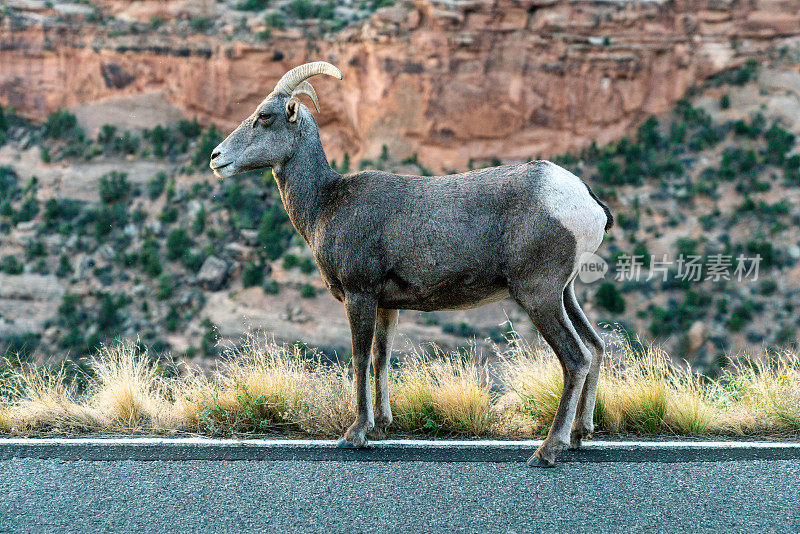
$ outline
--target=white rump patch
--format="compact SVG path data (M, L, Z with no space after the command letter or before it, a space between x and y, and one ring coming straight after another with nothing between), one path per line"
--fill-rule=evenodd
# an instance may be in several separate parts
M596 251L602 240L607 217L601 206L593 199L584 183L575 175L553 163L547 162L548 166L543 173L542 184L542 201L548 212L575 236L576 244L576 269L578 265L578 260L582 254L587 252L592 253Z

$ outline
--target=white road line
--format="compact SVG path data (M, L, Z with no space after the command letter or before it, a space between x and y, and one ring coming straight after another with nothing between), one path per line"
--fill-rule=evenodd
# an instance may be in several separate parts
M162 447L198 445L232 447L276 447L321 448L335 447L338 440L314 439L227 439L196 437L170 438L148 437L117 437L113 438L0 438L0 445L15 445L22 446L31 445L44 446L48 445L115 446L121 445L134 446L158 446ZM603 449L626 448L649 449L657 450L678 448L683 449L743 449L754 448L800 449L800 442L734 441L615 441L597 440L584 442L583 446L587 449ZM439 449L462 448L469 449L535 447L541 444L541 440L435 440L398 439L369 442L370 447L406 447Z

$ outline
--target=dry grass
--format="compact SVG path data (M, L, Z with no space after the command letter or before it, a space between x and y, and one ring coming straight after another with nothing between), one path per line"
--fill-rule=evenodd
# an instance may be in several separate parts
M435 347L433 356L424 356L417 352L410 354L399 372L393 374L390 386L391 394L390 402L396 426L404 432L428 432L436 434L453 433L474 436L485 435L492 421L492 399L490 388L485 379L485 367L457 354L446 355Z
M735 362L723 378L725 385L723 401L728 409L723 419L726 430L739 434L776 433L800 433L800 356L790 353L786 353L779 356L770 358L743 358Z
M326 364L295 346L278 344L265 338L251 337L239 348L227 350L216 370L208 376L195 370L179 376L169 375L155 362L139 354L134 344L107 346L89 361L85 385L78 394L75 380L69 379L64 367L6 366L0 378L0 434L14 435L69 434L93 432L136 433L188 433L231 435L291 432L319 436L339 436L354 419L353 381L349 367ZM738 359L717 381L693 373L687 365L677 365L657 346L635 352L627 342L611 339L601 373L595 417L596 430L609 434L660 435L795 435L800 434L800 357L795 354ZM391 403L397 432L415 434L511 437L544 435L553 419L562 388L562 372L551 350L511 337L506 347L496 349L493 390L488 365L473 352L465 355L434 350L427 355L417 351L403 356L403 364L390 373Z

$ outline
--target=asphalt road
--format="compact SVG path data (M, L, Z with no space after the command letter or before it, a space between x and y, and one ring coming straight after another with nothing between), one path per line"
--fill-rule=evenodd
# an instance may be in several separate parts
M16 532L406 532L795 532L800 531L800 460L663 463L565 463L549 470L528 468L522 463L485 463L289 461L96 461L24 458L0 461L0 531Z

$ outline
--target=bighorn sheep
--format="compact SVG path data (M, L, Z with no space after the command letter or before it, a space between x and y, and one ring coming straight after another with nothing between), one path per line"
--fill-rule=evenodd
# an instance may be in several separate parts
M318 108L316 93L306 79L319 73L342 79L340 71L328 62L311 62L288 71L262 103L212 153L210 167L219 178L271 166L285 207L295 228L310 246L324 282L335 298L344 303L351 329L357 417L338 444L343 447L364 447L368 439L383 439L392 421L388 392L388 364L399 309L449 310L475 307L511 296L525 311L558 358L563 368L564 388L555 419L544 442L528 461L529 465L553 466L557 454L567 446L575 448L593 432L593 415L599 371L604 345L579 307L573 288L581 254L595 252L613 221L609 210L578 177L552 163L541 161L476 170L461 174L432 177L400 176L375 170L340 175L329 166L313 115L296 97L307 94ZM374 416L370 397L369 374L370 351L376 379Z

